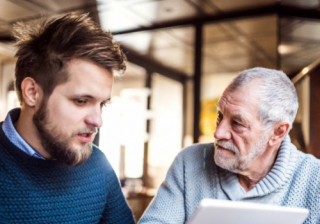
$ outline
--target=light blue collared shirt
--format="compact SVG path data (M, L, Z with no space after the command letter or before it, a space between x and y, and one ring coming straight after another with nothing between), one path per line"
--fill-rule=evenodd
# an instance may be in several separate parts
M25 141L18 133L15 128L13 124L15 122L19 119L20 113L20 108L15 108L10 111L7 115L7 116L2 125L2 128L5 134L8 138L13 144L24 152L31 156L41 159L45 160L45 158L40 154Z

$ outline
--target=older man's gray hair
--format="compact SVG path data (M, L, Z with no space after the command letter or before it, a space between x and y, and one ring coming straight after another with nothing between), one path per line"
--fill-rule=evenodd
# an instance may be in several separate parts
M286 74L281 71L257 67L255 68L246 70L240 73L232 82L227 89L233 92L239 89L246 88L248 84L253 83L250 81L257 81L257 89L259 96L260 103L259 101L258 115L260 120L267 130L274 124L280 121L288 121L290 124L290 129L292 128L292 124L295 118L298 108L298 100L296 91L294 86Z

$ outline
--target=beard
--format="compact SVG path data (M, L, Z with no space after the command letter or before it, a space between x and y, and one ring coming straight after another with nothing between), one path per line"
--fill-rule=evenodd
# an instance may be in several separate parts
M69 136L60 132L58 127L53 125L53 122L49 122L46 99L43 99L41 106L38 111L34 114L33 118L33 122L37 130L38 137L40 140L42 146L51 156L51 160L66 164L70 166L74 166L82 164L89 158L92 152L92 142L86 143L82 143L80 148L72 147L72 140L80 133L96 132L96 128L85 128L79 129L75 131ZM91 139L93 139L95 134L93 134Z
M215 140L215 145L218 145L234 153L234 156L230 157L230 155L226 155L226 152L219 150L216 149L214 153L214 159L216 164L220 167L227 170L235 172L239 171L243 171L247 168L249 164L264 153L266 149L266 146L268 139L266 134L262 134L251 149L249 151L248 155L240 155L240 151L233 143L221 140Z

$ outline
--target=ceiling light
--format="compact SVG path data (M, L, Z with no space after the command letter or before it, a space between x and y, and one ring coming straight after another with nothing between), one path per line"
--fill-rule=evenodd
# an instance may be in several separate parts
M304 67L306 68L303 68L301 72L304 74L305 74L309 72L309 68L308 67Z
M288 54L290 51L290 46L286 45L279 45L278 48L278 52L281 54Z

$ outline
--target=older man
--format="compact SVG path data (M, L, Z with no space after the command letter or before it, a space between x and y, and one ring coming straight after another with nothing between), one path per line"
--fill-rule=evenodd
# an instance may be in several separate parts
M290 140L288 133L294 120L298 107L297 95L294 87L290 80L283 72L264 68L255 68L241 72L225 90L217 105L218 109L218 117L214 136L216 140L215 144L198 144L187 148L180 152L169 170L165 181L161 186L156 196L140 221L140 224L151 223L171 223L182 224L189 219L202 199L209 198L238 201L243 201L279 205L293 207L302 207L310 210L310 215L304 223L320 223L320 162L311 155L305 154L297 150Z

